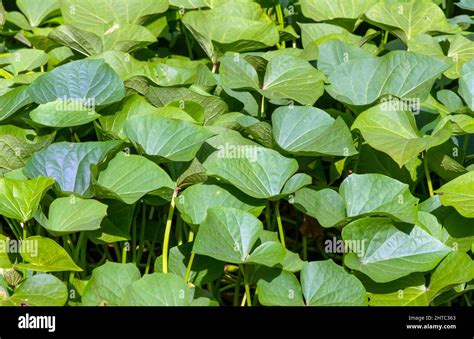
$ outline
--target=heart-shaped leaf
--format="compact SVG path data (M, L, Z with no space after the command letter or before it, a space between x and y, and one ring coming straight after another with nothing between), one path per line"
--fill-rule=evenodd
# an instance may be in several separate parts
M163 188L174 190L175 184L163 169L151 161L139 155L130 155L120 152L109 163L106 169L100 173L97 183L100 195L116 197L128 204L133 204L148 193Z
M126 290L123 296L120 306L189 306L192 299L192 292L182 278L172 273L154 273L146 275L139 280L132 283Z
M276 142L281 148L290 153L301 155L319 155L350 156L356 154L357 152L353 144L351 133L341 118L334 120L330 115L323 111L312 107L280 107L272 114L273 130L273 135Z
M125 91L123 83L113 69L102 60L79 60L56 68L52 71L36 79L29 87L29 92L32 99L39 104L44 104L59 100L77 102L90 107L109 104L120 100L125 96Z
M119 306L126 291L132 283L138 281L141 277L140 271L138 269L134 264L121 264L112 262L108 262L103 265L93 270L92 275L85 288L82 297L82 304L85 306Z
M415 119L412 112L395 110L391 106L391 101L373 107L359 115L351 129L358 129L362 134L365 140L370 146L391 156L401 167L424 151L441 144L448 140L451 135L451 129L449 125L431 135L422 136L416 127Z
M143 149L146 154L160 157L170 161L189 161L193 159L199 149L205 141L215 134L206 128L186 121L164 118L154 114L150 114L143 116L136 116L129 119L125 124L124 131L128 138L134 143Z
M61 191L73 193L87 197L91 197L91 165L96 165L103 161L106 155L122 143L118 141L107 141L105 142L95 142L73 143L64 142L56 143L41 151L35 153L30 160L24 170L24 172L28 177L32 178L40 176L46 176L55 179Z
M96 200L90 199L83 199L72 196L69 198L61 198L55 199L49 208L49 215L48 222L43 226L49 231L56 234L64 234L85 231L90 231L99 229L103 219L107 214L107 205L103 204Z
M358 247L358 253L348 253L343 260L348 267L362 272L378 283L389 282L415 272L425 272L434 268L452 249L446 246L416 225L410 230L403 231L396 227L388 218L365 218L353 222L345 227L342 232L343 240L353 248Z
M207 216L203 223L200 225L193 249L198 254L209 256L222 261L239 264L247 263L251 262L261 264L267 264L271 261L270 266L275 265L283 259L285 255L285 251L282 245L271 241L262 243L254 251L253 248L263 231L263 225L256 217L249 213L232 208L210 208L208 212Z
M367 105L372 103L382 96L391 95L396 97L409 99L418 98L422 101L426 99L435 81L450 65L435 58L404 51L395 51L379 58L361 59L351 60L339 66L334 72L329 75L329 81L331 85L326 88L330 95L335 99L351 105Z
M208 159L204 164L208 171L208 175L220 178L230 183L245 193L253 197L261 199L277 199L282 196L293 193L288 191L283 193L284 186L296 172L299 169L296 160L287 158L282 156L276 151L261 147L246 145L238 146L230 145L227 148L223 147L218 150L217 157ZM294 191L302 187L294 187ZM309 182L303 182L305 185Z
M210 184L197 184L188 188L181 193L177 200L177 207L183 220L190 224L197 225L201 224L206 219L208 208L221 207L231 207L245 211L257 216L262 212L265 204L261 201L250 197L244 194L230 186L221 186Z

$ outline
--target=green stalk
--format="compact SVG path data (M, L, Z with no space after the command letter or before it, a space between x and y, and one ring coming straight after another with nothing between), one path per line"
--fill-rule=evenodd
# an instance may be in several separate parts
M178 189L175 189L173 193L173 194L170 205L166 224L164 240L163 247L163 273L168 273L168 259L169 243L171 231L172 223L173 216L176 202L177 192L178 194Z
M195 253L193 250L191 253L190 259L188 263L184 279L185 282L188 283L192 267L193 262L195 257Z
M423 155L423 159L425 175L426 176L429 193L430 197L434 197L434 193L432 181L430 173L429 165L428 160L428 155L426 151Z
M279 0L276 6L275 5L278 20L278 24L279 24L281 30L285 29L284 28L284 18L282 8L280 3Z
M127 246L126 244L128 243L124 243L122 250L122 258L121 260L122 264L126 264L127 262ZM134 250L133 252L135 252Z
M281 242L284 247L286 247L285 241L285 237L282 223L279 209L280 205L280 201L278 200L275 204L275 209L277 221L278 228L280 239Z
M276 6L275 5L276 10L278 23L281 31L283 31L285 27L284 18L284 17L281 5L279 1L278 2ZM283 49L287 48L286 47L286 43L287 42L283 41L279 44L278 48Z
M261 103L260 110L258 115L258 119L261 120L263 116L263 115L265 112L265 98L263 94L261 98Z
M240 270L238 272L237 279L235 285L234 291L233 306L238 306L239 304L240 288L241 278L242 274Z
M243 275L244 281L245 290L247 305L248 307L252 306L252 303L250 289L248 278L248 277L245 271L245 266L243 265L239 265Z

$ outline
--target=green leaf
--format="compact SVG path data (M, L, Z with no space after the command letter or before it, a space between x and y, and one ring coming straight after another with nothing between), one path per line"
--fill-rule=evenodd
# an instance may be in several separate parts
M198 254L205 255L223 261L237 264L246 263L249 259L250 253L254 245L263 231L263 225L256 217L247 212L231 208L212 208L208 210L206 218L200 226L199 231L196 237L193 250Z
M45 149L35 153L31 158L24 170L26 176L32 178L40 176L45 176L53 178L63 192L75 193L87 197L92 196L91 179L91 165L97 165L103 161L109 152L118 147L122 143L118 141L107 141L103 142L94 142L74 143L62 142L53 144Z
M22 222L28 221L31 219L38 208L41 200L45 193L54 183L52 179L43 177L39 177L31 180L18 180L7 178L0 178L0 214L6 217L16 219Z
M139 280L134 282L127 288L121 301L120 306L189 306L192 299L192 293L190 289L181 277L171 273L155 273L146 275Z
M353 217L371 214L379 214L391 216L396 220L408 223L415 223L417 216L417 209L418 199L413 196L410 191L409 186L396 180L386 176L378 174L367 174L361 175L353 174L344 180L340 187L340 196L345 203L346 211L348 217Z
M44 65L48 62L48 56L45 52L40 50L26 49L21 49L14 52L6 57L0 58L0 63L9 65L3 68L12 74L17 75L26 71L32 71Z
M321 226L326 227L332 227L341 222L346 216L345 207L345 203L337 192L331 189L323 189L318 191L313 188L309 188L305 187L295 193L293 203L297 209L301 210L306 214L317 219Z
M324 86L325 76L308 62L302 59L288 55L282 55L272 58L268 64L263 83L262 90L263 95L270 99L292 99L304 105L312 106L324 93Z
M49 274L38 274L28 278L17 287L10 299L17 306L64 306L68 299L68 291L66 285L60 280L54 276Z
M474 111L474 60L471 60L463 65L461 71L461 75L459 81L459 89L458 91L460 95L464 100L470 109Z
M319 109L311 107L280 107L272 113L273 131L273 135L276 142L281 148L288 152L299 155L313 156L318 155L351 156L357 153L354 147L350 131L341 118L335 120L327 113Z
M304 188L296 192L293 201L296 208L317 219L323 227L332 227L362 216L378 216L383 215L391 218L396 221L400 221L413 224L417 221L418 201L411 193L408 185L386 176L379 174L352 174L345 179L340 186L339 193L331 189L325 189L317 190L313 188Z
M276 199L282 195L290 194L293 192L284 192L287 194L281 194L285 183L295 174L298 169L298 165L296 160L283 157L276 151L261 147L255 146L237 146L231 145L228 147L223 147L219 150L216 158L208 160L204 164L208 171L208 175L220 178L230 183L245 193L253 197L261 199L275 198Z
M10 90L6 93L0 96L0 121L4 120L12 115L22 108L32 103L29 93L29 86L21 86Z
M30 112L30 116L33 121L41 125L60 128L65 127L71 127L83 125L93 121L100 117L100 115L78 102L70 102L59 100L41 105Z
M43 225L46 229L54 234L65 234L84 231L89 231L99 229L103 219L107 214L107 205L105 205L96 200L90 199L83 199L72 196L69 198L58 198L53 201L49 208L49 215L47 224Z
M236 1L234 2L222 2L210 10L196 11L188 11L183 18L183 22L190 31L209 57L215 62L220 51L224 52L228 51L241 52L260 49L273 46L279 41L279 35L276 26L273 22L265 13L258 3L246 1Z
M198 254L205 255L223 261L237 264L250 263L254 263L269 266L274 266L282 262L286 254L284 247L279 242L273 241L266 241L261 243L253 250L254 246L263 233L263 225L257 218L249 213L233 208L210 208L206 218L200 226L194 245L194 251Z
M34 152L38 151L47 146L53 141L55 134L39 135L33 130L27 129L22 129L12 125L4 125L0 127L0 167L9 170L14 170L23 167Z
M189 161L193 159L197 152L204 142L215 134L206 128L194 124L189 122L173 119L163 118L154 114L148 114L150 115L132 117L125 123L124 132L132 142L140 147L146 154L160 157L170 161Z
M80 60L65 64L42 76L35 80L29 87L29 92L32 99L39 104L44 104L59 100L77 102L90 107L109 104L120 100L125 96L125 91L123 83L113 69L102 60Z
M389 282L415 272L425 272L434 268L452 249L446 246L416 225L409 230L403 231L395 226L388 218L365 218L353 222L346 226L342 232L343 240L355 249L355 241L360 244L358 253L349 253L344 257L344 262L349 268L357 270L367 275L376 282Z
M377 2L377 0L324 0L320 1L316 0L306 0L301 3L301 9L304 16L317 21L324 21L338 19L342 18L347 19L357 19L363 15L367 10Z
M292 273L285 271L281 271L277 276L268 281L264 278L259 280L257 284L259 302L265 306L304 306L304 304L301 287L295 275Z
M264 202L248 196L235 189L231 186L223 186L211 184L195 184L183 191L178 197L176 205L183 220L189 224L198 225L202 223L206 218L208 209L216 207L231 207L248 212L258 217L264 209Z
M28 20L31 27L33 28L37 27L47 18L49 14L59 9L59 0L45 0L40 2L35 0L17 0L17 4L19 9L24 13Z
M116 197L128 204L134 204L146 194L161 188L168 188L172 191L176 185L162 168L144 157L137 155L130 155L120 152L109 163L106 169L100 173L97 183L100 189L104 191L102 195Z
M474 218L474 173L472 171L460 176L444 185L436 191L439 195L441 203L445 206L452 206L463 216L467 218Z
M325 87L329 94L335 99L351 105L367 105L372 103L382 96L390 95L402 98L426 100L435 81L442 73L448 69L449 65L435 58L404 51L394 51L378 58L360 59L352 60L339 66L329 77L330 86Z
M368 10L365 15L371 22L385 29L395 28L394 33L406 42L418 34L429 32L446 32L450 33L454 31L449 25L443 12L439 6L435 4L430 0L416 0L418 1L400 2L395 2L391 3L387 2L379 2Z
M404 104L399 101L388 101L373 107L359 115L353 125L351 129L358 129L361 133L367 143L373 148L387 154L402 167L411 160L417 157L420 153L443 143L449 139L451 135L451 129L449 125L435 132L431 135L422 136L416 127L415 119L412 112L393 109L392 104Z
M365 289L360 281L354 276L346 272L343 267L336 264L330 259L325 261L320 261L307 263L303 268L301 274L301 283L306 305L311 306L367 306L367 298Z
M92 275L85 288L82 298L82 306L119 306L126 292L132 283L140 280L141 276L140 272L134 264L123 264L111 262L106 262L105 264L94 269Z
M98 54L103 51L103 43L100 37L93 33L81 30L73 26L69 25L61 25L50 33L48 36L50 39L60 44L68 47L86 56L90 56Z
M10 239L0 234L0 270L3 269L9 269L13 266L9 258L9 251Z
M456 251L447 256L434 271L431 277L428 293L433 298L447 288L463 283L468 282L474 279L474 263L468 254Z
M45 272L78 271L82 271L82 269L75 264L64 248L63 248L57 243L51 239L39 236L33 236L24 240L21 244L20 253L22 257L27 263L16 264L15 267L34 271Z
M140 23L144 16L162 13L168 9L168 1L164 0L73 0L61 0L61 11L63 15L65 23L81 29L92 31L98 26L111 23L121 24L132 23Z

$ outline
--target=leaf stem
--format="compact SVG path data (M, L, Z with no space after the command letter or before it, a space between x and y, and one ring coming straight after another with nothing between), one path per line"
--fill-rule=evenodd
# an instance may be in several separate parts
M240 292L240 287L242 274L240 270L238 272L237 279L235 285L234 291L233 306L238 306L239 302Z
M263 116L263 115L265 112L265 98L263 94L261 97L261 102L260 109L258 113L258 119L261 120Z
M245 293L247 304L248 307L252 306L252 303L250 289L248 278L248 274L247 276L245 269L247 268L243 265L239 265L244 279Z
M121 260L122 264L126 264L127 262L127 243L125 243L122 249L122 258Z
M184 279L186 283L188 283L193 263L195 256L195 252L193 251L192 250L191 254L187 267Z
M171 231L173 217L178 189L175 189L172 196L169 209L166 225L164 238L163 249L163 273L168 273L168 259L169 243Z
M280 205L280 201L278 200L275 204L275 210L277 221L278 228L280 239L281 242L284 247L286 247L285 241L285 237L282 223L279 209Z
M428 158L428 156L427 152L424 152L423 157L424 169L428 187L430 197L434 197L434 193L432 181L430 173Z

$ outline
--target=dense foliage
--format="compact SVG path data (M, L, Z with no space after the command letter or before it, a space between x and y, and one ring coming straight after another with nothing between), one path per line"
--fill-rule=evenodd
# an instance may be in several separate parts
M474 277L474 149L470 137L474 132L474 34L470 33L474 0L419 0L197 0L3 0L0 11L0 305L139 305L288 305L292 306L472 305Z

